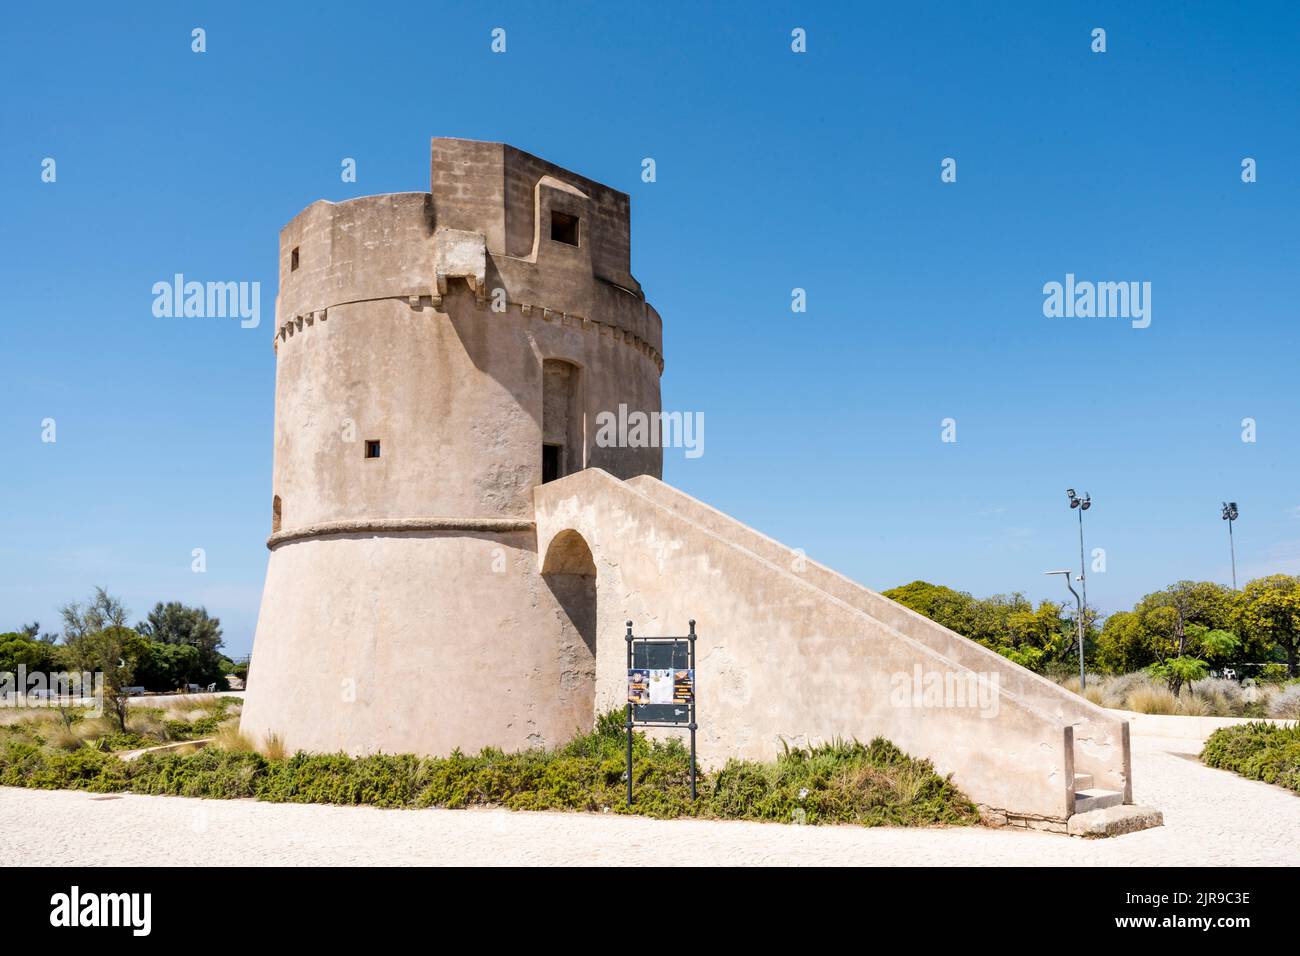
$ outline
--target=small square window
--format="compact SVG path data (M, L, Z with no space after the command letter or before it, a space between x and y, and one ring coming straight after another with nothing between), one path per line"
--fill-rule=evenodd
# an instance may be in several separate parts
M296 271L299 267L299 247L294 247L291 252L291 271Z
M378 459L380 456L380 440L367 440L365 443L365 459Z
M575 246L579 246L579 217L556 211L551 211L551 240Z

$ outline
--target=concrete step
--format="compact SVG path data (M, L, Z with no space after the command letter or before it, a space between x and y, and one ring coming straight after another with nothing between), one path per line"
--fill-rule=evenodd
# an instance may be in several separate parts
M1123 804L1123 792L1096 788L1088 788L1075 791L1075 813L1078 814L1100 809L1105 809Z
M1161 812L1152 808L1130 805L1122 805L1083 813L1077 813L1069 818L1067 832L1072 836L1087 838L1105 838L1163 825L1163 816Z
M1074 776L1074 788L1076 792L1093 788L1094 780L1093 775L1089 774L1077 773Z

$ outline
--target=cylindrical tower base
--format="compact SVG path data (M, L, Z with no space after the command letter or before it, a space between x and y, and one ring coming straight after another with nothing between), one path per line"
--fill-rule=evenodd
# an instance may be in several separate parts
M445 754L459 747L469 753L489 744L510 750L561 743L593 726L595 579L588 589L571 575L541 576L533 531L469 532L453 531L330 534L280 544L271 553L241 729L259 743L277 734L289 750Z

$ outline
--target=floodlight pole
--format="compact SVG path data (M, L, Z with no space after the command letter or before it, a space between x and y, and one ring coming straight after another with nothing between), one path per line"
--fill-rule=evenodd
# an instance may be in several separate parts
M1235 569L1235 545L1233 539L1233 522L1230 518L1228 522L1228 526L1230 542L1230 553L1232 565L1232 570L1233 590L1237 591L1237 581Z
M1233 523L1239 514L1236 502L1223 502L1221 517L1228 522L1232 568L1233 590L1237 591L1237 582L1235 568L1235 546L1233 538Z
M1087 604L1086 599L1086 564L1083 527L1083 512L1091 507L1091 495L1085 492L1081 499L1072 488L1065 491L1071 507L1079 512L1080 569L1079 581L1081 585L1082 597L1070 587L1071 594L1075 594L1076 601L1079 605L1079 647L1081 690L1085 687L1084 664L1084 632L1085 624L1084 617ZM1069 585L1067 574L1067 587Z
M1083 514L1084 508L1078 508L1079 528L1080 556L1080 573L1079 580L1081 585L1082 599L1082 606L1086 608L1086 566L1084 540L1083 519Z
M1086 689L1086 678L1084 658L1084 626L1083 613L1084 603L1079 593L1075 591L1070 582L1071 572L1067 571L1050 571L1044 573L1048 575L1060 575L1064 577L1068 589L1075 599L1078 610L1077 619L1077 625L1080 685L1081 693Z

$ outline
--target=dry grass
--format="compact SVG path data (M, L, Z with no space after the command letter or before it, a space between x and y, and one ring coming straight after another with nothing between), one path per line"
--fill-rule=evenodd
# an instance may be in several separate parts
M220 692L200 695L200 699L196 699L196 695L186 695L178 694L132 698L132 705L164 710L166 719L189 720L191 721L208 713L215 702L223 696Z
M1213 700L1194 694L1181 694L1175 701L1176 706L1175 713L1186 716L1217 716Z
M126 723L126 730L156 740L160 743L167 743L170 739L164 720L152 711L130 713Z
M252 739L240 731L238 718L221 724L209 745L233 753L244 753L253 752L257 749Z
M117 732L116 726L105 717L91 717L79 721L72 725L72 732L83 741L88 741L111 735Z
M1279 686L1264 684L1246 686L1225 678L1209 678L1183 686L1177 698L1170 692L1166 683L1152 678L1141 671L1128 674L1108 676L1088 674L1084 698L1099 706L1148 714L1165 714L1195 716L1258 717L1300 717L1300 685ZM1076 694L1080 693L1078 677L1074 676L1058 681L1062 687Z
M38 731L45 741L46 745L63 751L75 751L84 745L82 740L75 732L60 721L53 721L47 727L43 726Z
M255 739L241 731L237 716L220 725L209 746L233 753L246 753L257 752L271 760L284 760L287 756L287 752L282 736L274 733L266 735L259 746Z
M7 708L0 709L0 726L12 726L31 721L41 722L51 719L58 719L58 713L56 709L31 707Z
M1270 717L1291 719L1300 719L1300 684L1292 684L1286 686L1273 696L1268 705L1268 712Z
M148 706L133 705L127 716L125 733L119 732L114 722L105 715L97 715L85 708L70 710L39 707L0 709L0 737L43 745L53 750L70 751L89 745L96 748L116 750L146 748L189 737L209 734L214 718L226 717L237 725L239 709L228 702L209 700L205 706L196 706L193 699L173 698L146 698ZM202 727L195 726L200 721L207 721Z
M74 750L82 746L82 738L74 731L75 725L67 725L59 711L43 709L24 709L17 713L16 719L5 720L1 725L9 733L20 739L43 741L46 745L61 750Z
M1174 696L1165 686L1152 685L1135 688L1128 693L1123 709L1129 710L1144 714L1174 714L1177 710L1178 703Z
M269 733L264 737L260 751L268 760L284 760L287 756L287 751L282 737L277 733Z

